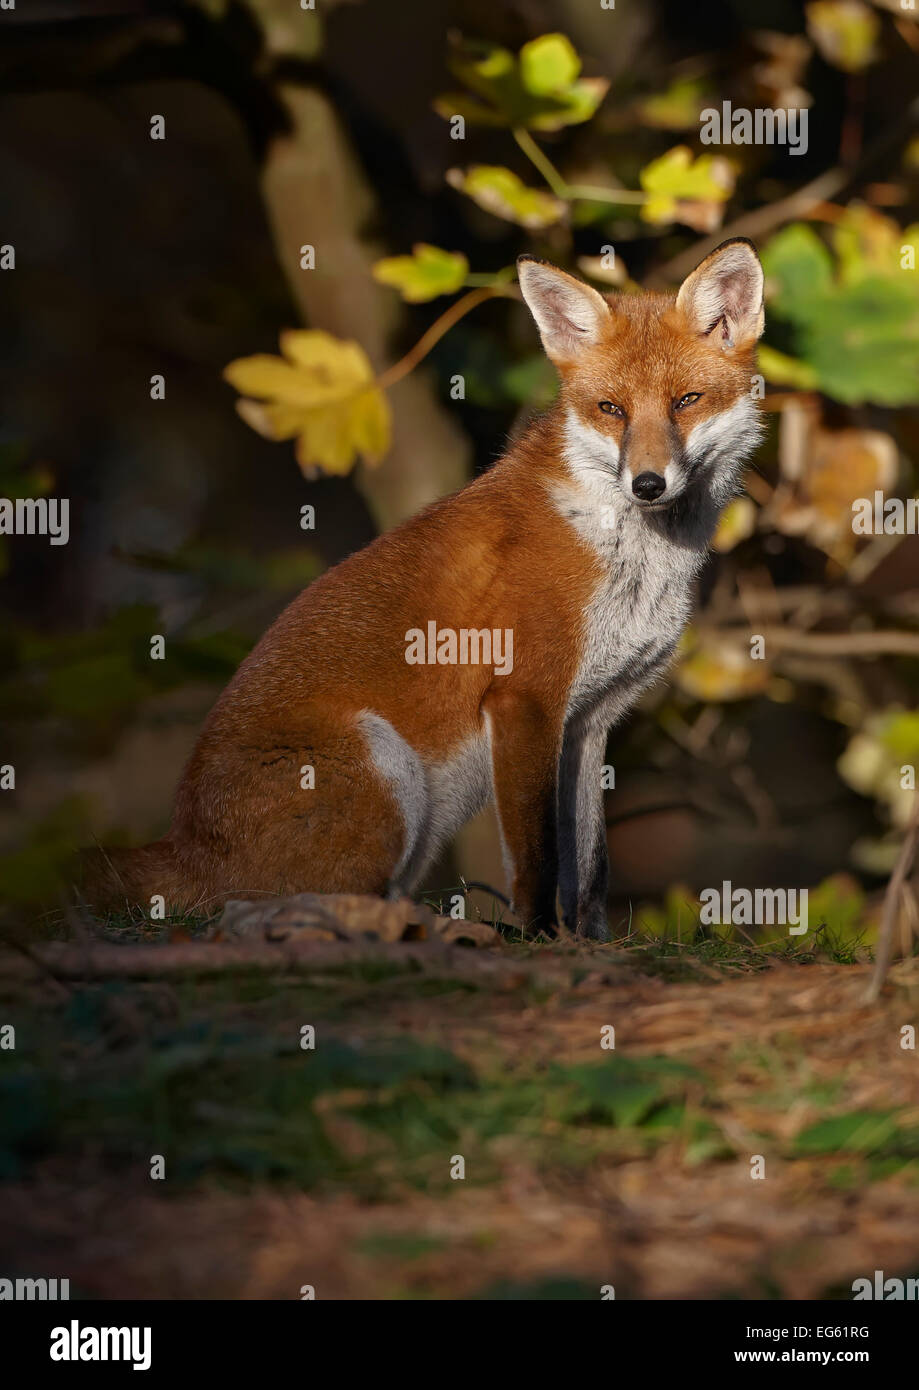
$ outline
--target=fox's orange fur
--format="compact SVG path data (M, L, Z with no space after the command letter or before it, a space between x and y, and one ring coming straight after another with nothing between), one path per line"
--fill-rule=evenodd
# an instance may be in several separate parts
M628 481L692 457L691 440L707 438L699 426L748 398L761 316L761 285L741 251L723 250L735 279L710 256L676 302L666 295L602 297L559 270L524 261L521 283L561 377L560 401L490 471L332 568L290 604L241 666L207 720L179 787L171 829L163 840L137 851L111 851L95 862L86 896L212 907L230 897L261 893L410 891L441 843L494 794L518 913L526 922L552 923L559 876L558 836L569 864L566 915L602 937L597 895L605 895L604 871L577 847L588 734L601 762L607 725L666 664L685 616L691 574L730 485L696 516L690 463L667 489L686 493L668 512L640 503ZM487 664L413 665L406 662L406 634L434 621L439 629L511 630L514 667L502 676ZM608 488L623 529L606 550L590 509L600 505L594 487ZM642 629L642 605L648 605L648 632L662 613L665 626L639 660L635 628ZM610 648L594 678L591 650L601 629ZM612 627L598 627L597 608L609 585ZM683 584L679 557L685 531L693 556ZM315 788L301 789L302 767L315 768ZM626 662L617 676L616 632L620 632ZM619 604L636 604L636 612L615 616ZM593 839L599 834L595 808L590 810ZM690 392L701 399L675 407Z

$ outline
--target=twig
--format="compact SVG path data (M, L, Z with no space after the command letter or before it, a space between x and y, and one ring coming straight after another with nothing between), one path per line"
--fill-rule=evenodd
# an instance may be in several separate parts
M648 194L643 191L630 190L619 187L604 187L568 183L541 148L536 143L524 128L515 128L513 134L516 142L542 176L556 197L567 202L575 200L627 204L641 204L647 200Z
M565 199L567 186L563 177L553 164L524 128L514 128L513 135L516 142L558 198Z
M828 614L847 614L863 597L852 587L822 588L816 585L784 585L770 591L769 604L776 616L786 612L793 612L803 606L814 607L824 616ZM914 617L919 609L919 590L906 590L895 595L885 596L871 596L880 611ZM748 612L739 596L731 595L717 602L710 600L704 612L704 617L718 620L745 617ZM846 576L847 585L851 580L851 567Z
M919 52L919 31L917 31L916 26L912 24L905 18L896 17L893 22L896 30L907 45L915 52Z
M877 1001L888 970L900 903L906 881L911 869L919 840L919 793L914 792L912 812L903 843L885 895L875 968L866 996L866 1002L873 1003Z
M848 569L848 579L851 584L861 584L877 568L884 559L896 549L903 537L895 534L885 534L873 537L867 546L855 556Z
M919 634L895 630L875 630L862 632L826 633L781 628L763 627L758 634L778 649L825 657L850 656L902 655L919 657ZM698 623L699 630L717 633L726 637L744 638L748 633L747 628L717 626L713 624Z
M472 290L449 307L422 336L410 351L377 378L374 385L381 389L387 389L409 374L447 332L463 317L482 302L495 297L518 298L520 294L514 285L492 285Z

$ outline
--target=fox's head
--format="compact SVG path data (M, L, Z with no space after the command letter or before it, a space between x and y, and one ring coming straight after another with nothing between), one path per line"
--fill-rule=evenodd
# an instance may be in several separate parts
M752 391L756 342L763 330L763 271L752 243L734 238L714 250L683 283L676 297L654 294L606 296L546 262L522 256L518 263L521 292L537 323L545 350L560 372L566 460L576 475L598 496L612 485L628 503L644 509L666 509L697 482L719 504L732 494L740 464L757 444L760 428Z

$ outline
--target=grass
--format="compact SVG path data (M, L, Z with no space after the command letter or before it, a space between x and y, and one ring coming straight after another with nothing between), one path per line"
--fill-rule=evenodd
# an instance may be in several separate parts
M738 1147L721 1126L721 1077L671 1057L605 1053L589 1061L501 1056L472 1061L414 1031L393 1032L392 1015L409 1003L430 1023L432 1011L449 1005L459 1022L499 1006L505 1017L549 1015L565 1000L565 987L526 979L501 995L449 978L429 977L388 963L361 961L324 972L319 979L277 981L264 972L157 984L110 982L72 987L66 999L15 1010L21 1044L0 1075L0 1177L24 1177L34 1163L54 1157L75 1167L90 1161L104 1171L134 1170L141 1181L152 1154L166 1155L173 1192L207 1174L234 1183L283 1182L303 1190L342 1187L379 1200L394 1183L449 1192L451 1156L465 1155L470 1182L492 1182L515 1149L541 1170L579 1170L648 1153L666 1143L688 1165L728 1158ZM845 1091L840 1080L816 1076L790 1034L780 1047L733 1049L727 1063L756 1079L754 1108L774 1112L804 1102L824 1110L838 1107ZM788 1149L790 1155L838 1154L911 1163L919 1156L919 1128L899 1125L896 1109L876 1115L842 1111L804 1131ZM301 1050L301 1029L308 1022L316 1028L316 1048Z
M63 1008L23 1018L19 1033L38 1038L17 1068L8 1067L0 1079L0 1176L23 1177L33 1162L52 1155L76 1167L90 1159L105 1171L132 1167L141 1178L152 1153L166 1155L173 1191L207 1173L238 1182L286 1181L302 1189L345 1184L367 1196L380 1196L390 1180L449 1191L449 1160L455 1151L469 1151L470 1181L491 1181L499 1168L492 1146L513 1139L543 1163L582 1166L605 1154L640 1151L686 1130L699 1137L685 1095L694 1071L663 1058L634 1061L621 1056L578 1066L473 1068L446 1048L406 1035L350 1041L319 1023L315 1050L301 1051L298 1020L315 1018L316 992L308 988L272 993L263 977L177 991L178 1017L165 1021L157 1015L157 993L113 983L77 988ZM413 980L420 1003L432 998L429 979ZM345 1014L363 1013L363 1002L350 995ZM129 1040L125 1035L125 1009L132 1011Z

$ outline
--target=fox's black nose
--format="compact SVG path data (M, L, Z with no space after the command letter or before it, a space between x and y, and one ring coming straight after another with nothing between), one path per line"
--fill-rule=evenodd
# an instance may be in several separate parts
M661 496L667 487L663 476L654 472L646 471L634 478L632 484L633 493L642 500L652 501Z

